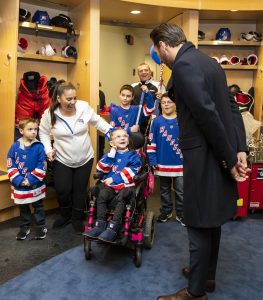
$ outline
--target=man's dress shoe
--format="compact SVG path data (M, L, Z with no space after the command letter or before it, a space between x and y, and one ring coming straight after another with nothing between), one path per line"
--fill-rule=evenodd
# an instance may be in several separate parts
M206 292L211 293L213 293L215 289L216 285L216 284L215 280L207 280L206 283ZM186 267L182 269L182 273L185 278L189 279L190 273L190 268Z
M184 288L174 294L160 296L156 299L159 300L208 300L207 296L206 294L200 297L195 297L190 294L187 290L187 288Z

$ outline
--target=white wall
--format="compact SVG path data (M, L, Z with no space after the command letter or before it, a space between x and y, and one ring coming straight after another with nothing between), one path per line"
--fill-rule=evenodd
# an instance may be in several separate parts
M150 29L129 28L116 26L102 25L100 27L100 81L102 85L101 89L103 90L106 96L106 102L108 106L111 103L119 103L119 93L120 87L124 84L130 84L138 81L137 70L137 66L141 63L145 61L149 62L149 53L152 43L149 37ZM126 35L134 35L134 45L128 45L125 38ZM155 75L156 75L156 65L153 61L152 67ZM133 71L135 68L135 75L133 75Z

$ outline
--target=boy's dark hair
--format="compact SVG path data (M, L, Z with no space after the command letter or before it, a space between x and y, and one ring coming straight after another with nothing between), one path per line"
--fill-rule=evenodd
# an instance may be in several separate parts
M24 129L26 125L30 123L34 123L38 125L39 123L37 119L31 118L24 118L19 120L19 126L18 124L19 129Z
M154 28L150 34L150 37L157 48L159 48L159 42L162 41L164 42L171 47L175 47L183 43L187 42L187 40L183 31L180 27L174 24L168 24L164 23Z
M133 97L134 95L134 88L130 85L126 84L122 86L120 90L120 94L123 90L127 90L131 92Z

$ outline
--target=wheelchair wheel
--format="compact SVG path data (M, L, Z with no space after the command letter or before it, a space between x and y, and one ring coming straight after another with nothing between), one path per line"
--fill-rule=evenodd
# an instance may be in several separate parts
M155 227L154 212L152 211L147 211L145 220L143 236L144 236L144 247L147 249L151 249L153 245L154 241L155 233Z
M137 268L139 268L141 266L142 262L142 247L138 246L135 247L134 259L134 263Z
M88 239L84 237L84 251L86 260L90 260L91 258L91 241Z

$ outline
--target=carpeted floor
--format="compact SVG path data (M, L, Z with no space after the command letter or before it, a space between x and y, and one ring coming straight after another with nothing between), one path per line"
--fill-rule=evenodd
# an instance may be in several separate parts
M18 241L15 239L16 235L19 230L18 226L19 222L18 218L16 218L0 223L0 284L1 284L27 270L65 251L82 243L82 236L76 235L71 225L71 224L61 229L52 230L52 225L56 217L58 217L58 210L48 211L46 218L46 223L48 230L46 239L42 240L33 240L34 235L33 228L29 237L23 241Z
M130 249L92 243L92 258L89 262L85 260L82 236L76 235L70 225L58 230L52 229L52 224L57 216L57 210L47 212L47 220L48 234L45 240L38 241L34 240L16 241L15 236L17 232L18 218L0 224L0 284L0 300L7 300L94 300L155 300L157 296L161 294L172 293L187 285L187 281L181 276L181 268L188 265L188 245L186 229L173 219L165 224L156 223L156 237L154 247L150 250L143 251L143 259L141 268L136 268L133 263L133 254ZM216 292L208 295L210 300L263 300L262 280L263 260L263 238L262 234L263 218L263 212L257 212L246 218L228 222L223 228L218 267ZM158 215L159 201L157 179L153 196L148 202L148 207Z
M89 262L85 259L82 245L73 248L35 267L2 285L0 289L0 300L44 300L48 299L65 300L93 300L155 300L156 296L165 293L172 293L188 284L179 271L188 264L188 246L186 229L173 220L163 224L156 223L156 238L154 248L143 251L143 262L141 268L136 268L132 261L132 253L127 249L93 243L93 257ZM221 247L218 268L216 293L209 294L209 300L256 300L263 299L262 280L263 258L262 254L263 244L262 230L263 220L262 214L255 214L243 220L229 222L223 226Z

